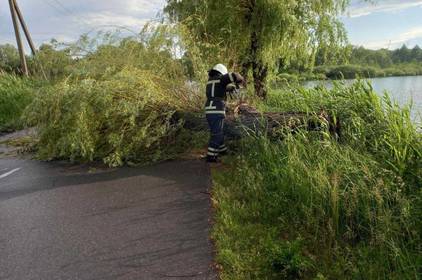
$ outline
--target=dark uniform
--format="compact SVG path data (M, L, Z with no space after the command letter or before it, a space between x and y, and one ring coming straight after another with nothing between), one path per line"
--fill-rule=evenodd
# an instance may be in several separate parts
M227 86L230 84L239 84L243 82L243 77L237 73L230 73L223 75L215 71L213 76L211 74L207 83L206 92L207 100L205 106L205 113L209 126L211 135L208 147L207 160L210 161L216 161L219 154L226 152L227 148L224 143L224 135L223 131L225 115L225 102L227 98Z

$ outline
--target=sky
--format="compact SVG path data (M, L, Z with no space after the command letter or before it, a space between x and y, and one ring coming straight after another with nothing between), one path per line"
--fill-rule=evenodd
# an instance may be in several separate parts
M49 42L52 37L63 42L70 42L75 40L82 34L107 29L114 29L118 27L123 27L137 33L148 20L156 19L165 4L165 0L74 0L70 1L60 0L17 0L36 45L38 46L44 42ZM422 47L422 0L374 0L370 1L352 0L347 12L339 17L345 26L349 36L349 41L354 45L362 46L372 49L386 48L395 49L406 43L410 48L417 44ZM0 44L8 43L16 44L7 0L0 0Z

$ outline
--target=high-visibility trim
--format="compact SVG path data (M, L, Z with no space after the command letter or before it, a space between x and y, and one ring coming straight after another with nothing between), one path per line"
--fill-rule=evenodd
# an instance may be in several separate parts
M235 82L233 76L232 77L233 73L229 73L229 77L231 82L234 83Z
M229 149L226 147L224 148L219 149L218 153L219 152L222 153L220 152L225 152Z
M208 151L213 152L217 152L221 149L216 149L211 147L208 147Z
M215 86L216 84L222 82L219 80L211 80L213 81L208 81L207 85L211 85L210 84L212 85L211 92L211 97L215 97Z
M204 113L209 114L224 114L225 116L225 111L207 111Z
M205 110L213 110L218 108L215 106L213 106L213 102L211 99L209 106L207 106L206 105Z
M210 156L218 156L218 153L208 152L207 155Z

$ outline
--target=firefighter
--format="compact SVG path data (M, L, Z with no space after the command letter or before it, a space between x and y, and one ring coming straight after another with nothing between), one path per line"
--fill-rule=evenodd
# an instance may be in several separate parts
M226 67L222 64L216 64L209 72L209 77L206 89L207 100L205 106L205 112L210 131L210 139L208 147L207 158L207 162L218 162L218 156L227 153L227 148L224 143L224 135L223 130L225 115L225 102L227 98L227 93L229 89L238 88L242 83L244 86L245 80L239 73L229 73Z

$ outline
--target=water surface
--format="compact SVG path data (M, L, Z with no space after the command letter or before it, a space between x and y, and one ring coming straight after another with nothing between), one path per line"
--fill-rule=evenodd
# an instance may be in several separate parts
M376 78L368 79L371 83L375 91L381 96L386 92L395 100L401 105L405 105L411 102L413 103L412 116L414 120L419 122L422 114L422 76L407 76L403 77L396 77ZM333 82L331 81L309 81L304 83L306 87L314 87L318 85L323 85L331 89ZM356 80L345 80L345 84L351 84Z

